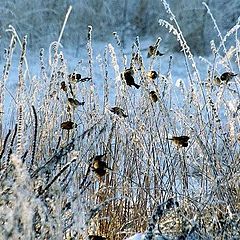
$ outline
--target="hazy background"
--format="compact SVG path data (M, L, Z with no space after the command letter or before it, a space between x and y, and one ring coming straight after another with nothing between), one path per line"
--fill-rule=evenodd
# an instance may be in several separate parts
M0 47L6 47L9 40L9 33L4 32L9 24L13 25L21 37L28 34L28 46L32 48L48 47L51 42L57 39L69 5L73 5L73 8L64 33L62 43L67 47L78 49L86 43L87 29L87 25L92 25L94 41L112 41L112 32L117 31L123 40L138 36L142 39L146 39L155 40L159 35L163 40L162 42L171 52L178 49L176 41L164 28L158 25L158 18L169 20L161 1L151 0L80 0L12 0L13 1L0 0L1 5L0 26ZM205 54L209 52L209 42L212 38L218 40L216 31L213 30L213 24L201 0L167 0L179 23L186 38L193 52L199 54ZM217 22L222 33L225 34L231 27L235 25L240 13L240 0L206 0Z

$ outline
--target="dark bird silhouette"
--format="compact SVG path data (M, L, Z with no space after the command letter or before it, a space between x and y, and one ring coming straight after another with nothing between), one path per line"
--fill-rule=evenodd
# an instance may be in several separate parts
M65 81L63 81L62 80L60 89L66 92L67 92L67 87Z
M188 140L191 139L187 136L173 136L172 138L168 138L168 140L172 140L177 146L182 147L187 147L188 145Z
M157 78L158 76L157 72L153 70L152 70L148 72L147 75L150 79L154 79L153 80Z
M162 52L161 54L159 50L157 50L157 46L151 46L153 45L149 46L148 51L147 58L153 57L156 56L163 56L164 55Z
M75 83L88 81L92 78L88 77L82 78L81 74L77 73L71 73L73 74L69 74L68 77L70 81L70 82Z
M67 122L62 122L61 124L61 128L66 130L70 130L77 126L78 125L71 121L65 121Z
M78 107L79 106L83 106L85 102L80 102L76 99L72 98L68 98L68 101L69 105L73 107L74 108Z
M127 85L130 86L135 86L137 89L141 86L137 84L136 84L132 75L132 70L130 69L128 69L124 71L123 76L124 74L124 78L125 80Z
M227 83L234 77L238 75L239 74L237 74L230 72L224 72L220 77L221 81L223 81Z
M156 92L154 91L152 91L148 94L150 94L150 97L153 102L157 102L158 101L158 97Z
M70 81L73 82L79 82L81 79L81 74L77 73L72 73L68 75Z
M90 235L88 236L90 240L106 240L106 237L101 236L97 235Z
M102 160L103 158L106 154L101 154L103 155L98 155L94 157L93 158L92 165L91 163L92 171L96 173L98 177L101 177L105 175L107 171L105 170L107 169L111 170L112 169L108 167L105 161Z
M125 119L128 115L124 113L124 110L122 108L118 107L114 107L109 110L120 117L124 117Z

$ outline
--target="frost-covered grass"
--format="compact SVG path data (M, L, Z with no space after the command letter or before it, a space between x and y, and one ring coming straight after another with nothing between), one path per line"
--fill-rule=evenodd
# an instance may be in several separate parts
M160 19L160 25L166 27L176 38L182 49L182 67L176 70L175 54L149 58L138 37L127 50L122 48L121 41L115 32L112 44L107 44L97 53L92 44L92 27L88 28L86 50L82 52L78 63L74 65L59 44L61 37L46 50L41 49L39 55L32 59L28 58L27 38L20 40L14 28L10 28L10 43L5 52L5 61L0 88L1 99L0 104L1 149L0 170L0 239L88 239L89 235L104 236L108 239L125 239L137 233L132 239L143 239L146 231L145 239L152 239L155 233L159 240L163 236L173 239L239 239L240 166L239 161L240 154L239 75L233 77L231 81L218 83L215 76L227 72L239 73L240 63L239 22L223 37L219 31L220 45L218 46L211 42L212 56L207 59L202 58L196 62L168 5L163 1L172 23ZM92 163L94 156L106 153L104 158L109 168L104 176L100 177L92 170ZM121 73L129 67L133 69L135 82L140 85L139 89L127 85ZM183 135L190 136L187 147L179 147L167 138ZM18 67L17 86L9 84L15 76L11 74L17 56L19 60ZM128 116L124 118L110 111L113 106L121 107ZM74 72L79 73L88 80L76 82L68 76ZM71 121L75 124L72 130L62 129L62 122ZM72 98L85 103L74 107L67 98ZM39 62L39 74L32 75L30 67L35 66ZM149 70L154 70L159 74L155 80L149 78ZM149 94L152 90L156 92L158 100L154 103ZM227 49L225 44L230 39L235 41L235 45Z

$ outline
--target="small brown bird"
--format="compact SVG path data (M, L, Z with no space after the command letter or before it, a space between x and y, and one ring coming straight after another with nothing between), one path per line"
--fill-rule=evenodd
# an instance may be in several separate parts
M77 106L82 106L86 103L84 102L80 102L76 99L72 98L68 98L68 101L69 105L73 107L74 108L79 107Z
M220 86L222 82L220 78L220 76L219 78L216 74L213 79L213 85Z
M88 77L82 78L81 74L77 73L73 73L68 75L70 82L75 83L88 81L92 78Z
M69 74L68 77L70 81L71 82L75 83L80 81L81 79L81 74L77 73L71 73L73 74Z
M191 139L187 136L173 136L172 138L168 138L168 140L172 140L177 146L182 147L187 147L188 145L188 140Z
M92 169L92 171L93 171L100 177L104 176L106 173L106 169L112 170L107 166L107 165L105 161L102 160L102 158L107 154L101 154L103 155L98 155L94 157L93 156L93 161L91 165Z
M61 124L61 128L65 130L70 130L77 126L78 125L71 121L65 121L67 122L62 122Z
M157 50L157 46L151 46L153 45L149 46L148 51L147 58L153 57L156 56L163 56L164 55L162 52L161 54L159 50Z
M135 86L137 89L141 86L137 84L136 84L132 75L132 70L130 69L126 69L123 74L124 75L124 79L125 79L127 85L130 86Z
M90 235L88 236L90 240L106 240L106 237L101 236L97 235Z
M157 102L158 101L158 97L156 92L154 91L152 91L148 94L150 94L150 97L153 102Z
M148 72L147 75L149 78L153 80L157 78L158 76L157 72L153 70L152 70Z
M223 81L227 83L234 77L238 75L239 74L237 74L230 72L224 72L220 77L221 81Z
M67 87L65 81L63 81L62 80L60 89L66 92L67 92Z
M119 107L118 107L114 107L109 110L120 117L124 117L125 118L129 116L123 112L125 111L121 108Z

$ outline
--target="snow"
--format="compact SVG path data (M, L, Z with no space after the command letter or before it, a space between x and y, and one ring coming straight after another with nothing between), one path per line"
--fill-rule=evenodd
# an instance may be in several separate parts
M145 235L141 233L136 233L136 234L126 239L127 240L144 240L144 237Z

